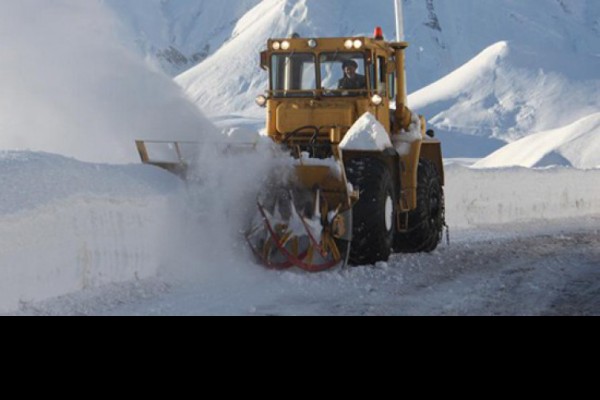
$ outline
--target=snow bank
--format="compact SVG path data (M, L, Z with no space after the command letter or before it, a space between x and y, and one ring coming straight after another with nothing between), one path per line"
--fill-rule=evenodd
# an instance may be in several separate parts
M339 146L342 150L351 151L382 151L392 146L389 135L383 126L376 118L373 114L368 112L359 118L345 135Z
M519 168L479 170L455 165L446 166L446 181L447 221L450 227L466 228L494 224L503 224L577 217L596 216L600 215L600 170L578 170L570 168L554 168L539 170Z
M197 140L209 136L215 130L166 75L150 70L142 58L134 51L121 44L119 33L122 28L104 4L98 1L60 0L45 2L34 0L0 1L0 85L2 92L0 99L0 149L46 151L93 162L127 163L138 160L134 139Z
M0 152L0 185L2 189L0 200L0 313L14 310L24 303L30 303L112 283L142 279L156 275L164 256L163 252L169 245L168 220L172 218L171 205L172 197L181 189L180 184L173 176L155 168L144 166L115 166L88 164L50 154Z
M116 166L88 164L50 154L14 152L0 153L0 184L3 188L0 205L0 312L9 312L27 304L112 283L130 281L158 275L188 282L237 282L246 289L249 281L259 284L267 272L252 263L253 258L244 240L243 232L256 212L256 197L271 172L279 173L287 158L259 144L255 151L225 154L208 145L202 147L190 182L186 185L162 170L142 165ZM521 168L501 169L475 169L449 164L446 175L447 217L450 228L469 228L490 225L580 217L600 216L600 170L579 170L568 168L533 170ZM235 301L237 293L223 293L223 301ZM228 305L219 303L214 305L219 311Z

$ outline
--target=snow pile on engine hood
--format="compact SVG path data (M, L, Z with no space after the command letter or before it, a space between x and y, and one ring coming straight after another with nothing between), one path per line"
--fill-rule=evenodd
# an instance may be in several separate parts
M340 149L348 151L382 151L392 146L389 135L383 126L372 114L367 112L360 118L355 123L346 134L343 140L340 144Z

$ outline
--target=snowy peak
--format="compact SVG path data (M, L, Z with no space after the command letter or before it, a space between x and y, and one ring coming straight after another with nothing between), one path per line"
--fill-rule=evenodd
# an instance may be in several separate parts
M509 53L509 47L507 42L501 41L489 47L467 63L440 80L410 95L410 106L416 109L421 109L432 103L452 100L465 94L469 88L480 84L488 75L493 74L500 63Z

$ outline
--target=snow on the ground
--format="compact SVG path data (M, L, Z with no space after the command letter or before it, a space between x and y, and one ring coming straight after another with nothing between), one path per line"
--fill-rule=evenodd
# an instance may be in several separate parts
M118 34L120 26L100 1L60 0L49 2L22 0L0 2L0 85L2 92L0 99L0 149L46 151L93 162L125 163L138 161L134 139L159 139L200 140L211 136L215 129L185 97L171 79L162 73L151 71L144 60L122 44Z
M186 271L171 279L162 278L131 282L82 292L43 303L23 305L17 315L241 315L245 316L348 315L600 315L600 299L597 294L600 289L600 219L552 221L452 232L452 246L443 245L432 254L395 255L386 263L343 270L338 269L318 274L309 274L294 270L282 272L267 271L259 266L227 257L219 262L201 264L189 258Z
M275 285L282 280L291 282L299 294L310 292L318 279L296 271L283 274L269 272L255 264L241 234L255 210L256 195L278 155L270 149L258 147L255 152L223 154L210 145L202 148L190 182L186 186L176 178L156 168L136 165L116 166L84 163L58 156L40 153L4 152L0 160L0 183L4 189L0 202L0 311L35 310L40 301L75 292L98 293L97 287L125 281L121 295L136 303L147 289L159 297L170 285L188 292L190 304L173 306L184 308L162 309L160 313L238 314L247 312L240 305L261 304L285 295L287 284ZM585 171L568 168L534 170L522 168L477 170L456 164L447 166L447 218L452 232L470 230L481 238L483 230L522 224L541 226L566 219L591 217L597 227L600 213L600 170ZM365 282L374 287L377 280L398 279L397 273L386 278L387 267L382 264L374 276L369 266L342 273L325 274L318 286L334 298L340 298ZM62 301L63 313L73 313L73 298ZM272 304L276 312L293 313L301 310ZM321 313L304 299L298 307ZM404 255L392 258L390 265L402 265ZM143 278L152 278L149 290ZM157 310L134 311L130 313L152 313ZM318 301L326 302L329 297L322 295Z
M124 282L156 276L162 261L162 249L166 247L169 237L165 229L172 214L173 197L183 190L183 185L172 175L154 168L140 165L116 166L101 164L89 164L51 154L24 152L0 152L0 184L2 191L0 198L0 311L4 312L16 309L21 305L117 282Z
M571 166L581 169L587 169L600 168L600 113L596 113L565 127L532 135L508 145L473 165L477 168L493 168L515 166L519 166L532 168L537 167L544 167L554 165Z

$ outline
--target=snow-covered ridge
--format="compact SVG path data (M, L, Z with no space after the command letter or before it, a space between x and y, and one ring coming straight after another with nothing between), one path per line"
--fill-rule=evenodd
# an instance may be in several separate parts
M407 39L411 44L407 56L408 88L416 92L410 96L409 105L425 116L444 143L444 154L448 157L484 157L506 144L531 134L561 127L600 111L600 101L597 94L600 89L600 31L598 27L600 3L592 0L573 0L568 3L549 0L515 2L499 0L458 0L450 2L432 0L425 2L405 1ZM254 106L253 99L267 87L267 74L259 69L257 58L269 37L282 37L297 32L306 37L323 36L370 35L374 26L381 24L387 37L394 37L393 7L391 1L367 2L360 0L348 0L343 2L307 0L300 2L288 0L265 0L240 19L235 30L236 36L205 61L181 75L176 79L197 106L212 115L240 115L262 118L262 110Z
M583 81L569 78L567 74L539 65L536 69L518 66L529 56L523 49L506 42L500 42L489 47L468 63L440 80L412 94L409 98L410 106L426 114L432 126L442 133L474 135L485 138L493 138L510 142L531 134L566 125L600 111L600 99L596 94L600 89L600 75L597 79Z
M583 169L589 169L600 168L600 113L596 113L565 127L535 134L529 136L506 146L494 153L474 164L474 168L492 168L518 166L531 168L555 165L568 166ZM600 181L594 184L600 185Z

